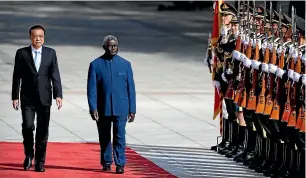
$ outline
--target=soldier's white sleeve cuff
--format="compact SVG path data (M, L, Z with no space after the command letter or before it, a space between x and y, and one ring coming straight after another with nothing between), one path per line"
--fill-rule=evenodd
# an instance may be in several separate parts
M264 63L262 63L261 67L262 71L265 71L263 72L269 73L269 68L268 64Z
M293 75L293 80L296 82L298 82L300 78L301 75L298 73L294 72Z
M303 74L302 77L302 81L303 85L305 85L306 87L306 74Z
M261 63L262 62L258 61L252 60L252 65L251 63L252 68L257 69L255 70L259 70L259 67Z
M243 61L245 57L245 56L242 52L239 59L236 60L243 62Z
M240 57L241 53L239 51L235 50L233 52L233 58L237 60L241 58Z
M276 65L270 64L269 65L269 73L275 74L276 71L278 67Z
M288 77L291 79L293 79L293 75L294 71L290 69L288 71Z
M242 60L240 61L244 63L247 58L245 55L241 55L241 57L240 59Z
M229 82L227 80L224 73L222 73L221 76L224 82L225 81L227 83Z
M250 67L252 63L252 61L250 59L246 58L244 59L246 59L243 64L244 64L245 67L250 68Z
M279 68L277 68L276 73L276 74L279 78L283 78L282 77L285 72L283 69Z

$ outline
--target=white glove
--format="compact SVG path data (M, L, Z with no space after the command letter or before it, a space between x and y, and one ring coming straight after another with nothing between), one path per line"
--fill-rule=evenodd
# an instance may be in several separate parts
M273 44L271 42L269 45L268 43L268 47L271 51L273 48Z
M221 76L224 82L225 81L227 83L229 82L227 80L224 73L222 73Z
M233 58L236 60L240 59L240 57L241 53L239 51L235 50L233 52Z
M270 64L269 65L269 72L273 74L275 74L276 71L278 67L276 65Z
M220 94L220 92L221 86L219 81L214 80L213 82L213 86L216 87L218 94Z
M262 43L262 48L265 50L267 47L267 42L266 41Z
M259 65L260 67L261 62L253 60L252 61L252 68L257 69L255 70L259 70Z
M259 51L262 47L261 40L257 40L258 45L259 49Z
M249 41L249 37L247 35L244 42L245 45L248 45Z
M220 34L226 36L227 36L228 32L228 30L226 26L224 25L223 25L220 30Z
M277 68L276 73L276 74L279 78L283 78L282 77L285 72L283 69L279 68Z
M241 35L241 38L242 44L245 40L245 34L243 32Z
M298 82L301 76L299 73L294 72L293 75L293 80L296 82Z
M302 81L303 85L305 85L306 87L306 74L303 74L302 77Z
M277 53L280 54L283 52L283 47L281 46L277 49Z
M230 68L228 69L227 69L226 73L229 75L233 74L233 72L231 68Z
M245 67L250 68L250 67L252 63L252 61L250 59L246 58L246 59L243 64L244 64Z
M293 55L291 54L293 53L295 48L293 47L295 46L291 45L289 47L289 54Z
M298 53L297 49L294 49L292 55L293 58L296 59L297 59L298 55Z
M292 79L293 79L293 75L294 71L290 69L288 71L288 77Z
M269 73L269 65L265 63L262 63L261 68L263 69L261 70L267 73Z

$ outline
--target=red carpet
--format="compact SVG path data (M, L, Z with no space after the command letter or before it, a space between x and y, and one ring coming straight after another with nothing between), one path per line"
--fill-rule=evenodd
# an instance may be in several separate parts
M159 178L161 177L174 178L175 176L167 172L150 161L136 153L136 152L129 148L126 149L127 159L127 164L125 168L125 173L121 175L115 174L115 167L113 166L111 172L102 172L102 168L100 164L99 147L98 143L54 143L52 142L48 143L46 165L45 164L46 172L42 173L34 172L33 168L29 171L24 171L22 165L24 158L22 143L0 142L0 178L99 178L103 177L116 178L122 177L149 178Z

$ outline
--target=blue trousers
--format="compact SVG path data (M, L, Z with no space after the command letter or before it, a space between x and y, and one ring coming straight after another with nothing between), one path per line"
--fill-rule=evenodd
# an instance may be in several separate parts
M126 141L125 136L126 132L125 129L127 121L127 117L117 116L105 116L99 118L99 121L97 121L97 125L99 134L99 140L101 152L100 153L100 162L103 167L106 164L112 164L113 162L112 157L112 153L113 153L115 165L118 166L124 166L126 163L125 149L126 145ZM111 138L111 129L113 123L113 147L112 149Z

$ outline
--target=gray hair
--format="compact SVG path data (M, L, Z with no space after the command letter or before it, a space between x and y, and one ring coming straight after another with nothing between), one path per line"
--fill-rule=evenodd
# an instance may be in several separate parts
M104 45L106 46L106 43L109 41L113 40L117 42L118 44L118 40L117 37L116 37L112 35L108 35L104 37L103 44Z

